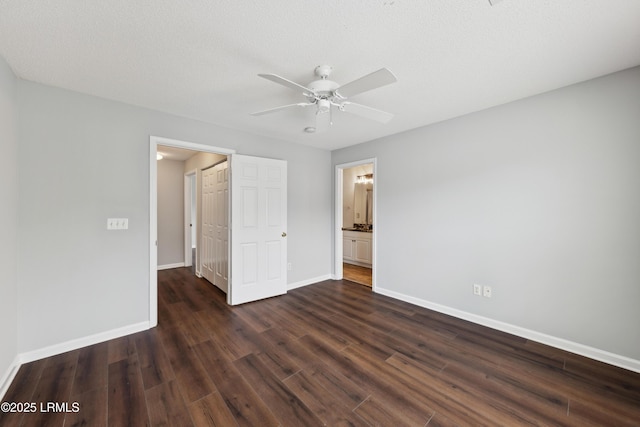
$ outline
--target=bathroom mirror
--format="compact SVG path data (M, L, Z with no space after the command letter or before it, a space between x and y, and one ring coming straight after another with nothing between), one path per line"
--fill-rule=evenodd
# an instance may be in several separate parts
M358 224L373 225L373 182L356 182L354 190L354 224Z

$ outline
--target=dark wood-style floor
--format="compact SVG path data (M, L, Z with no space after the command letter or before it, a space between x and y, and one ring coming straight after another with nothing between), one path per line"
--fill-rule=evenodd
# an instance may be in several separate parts
M377 426L514 426L518 425L633 426L640 425L640 375L372 293L370 289L347 281L328 281L291 291L283 296L236 307L226 306L224 295L211 285L191 275L188 268L159 271L159 324L157 328L23 365L3 401L70 403L70 412L40 412L24 414L0 414L0 426L210 426ZM73 412L72 402L78 402L79 412Z
M343 278L347 280L367 286L372 287L372 269L370 268L360 266L347 263L343 263Z

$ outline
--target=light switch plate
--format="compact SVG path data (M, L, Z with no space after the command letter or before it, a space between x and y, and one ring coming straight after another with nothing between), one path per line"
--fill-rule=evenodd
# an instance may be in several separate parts
M123 230L128 229L128 218L108 218L107 223L107 229L110 230Z

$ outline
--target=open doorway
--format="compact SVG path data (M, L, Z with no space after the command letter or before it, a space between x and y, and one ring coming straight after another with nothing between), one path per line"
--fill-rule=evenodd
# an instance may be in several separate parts
M158 146L183 148L208 153L215 153L228 160L228 178L234 170L233 179L229 179L228 191L229 195L228 208L229 217L227 258L229 271L227 304L235 305L284 294L287 290L287 161L237 154L234 150L151 136L149 158L150 163L149 278L149 326L156 327L158 320L158 274Z
M157 325L157 286L158 250L158 153L181 152L185 160L200 155L196 162L183 168L184 184L184 231L185 237L183 242L179 242L180 246L184 245L184 261L182 265L187 266L189 262L194 263L196 267L195 271L196 275L200 275L200 259L201 255L197 225L199 223L197 202L192 203L191 199L194 191L197 199L198 177L197 170L202 166L198 163L216 163L234 153L235 150L152 136L150 140L150 243L149 247L150 259L149 273L150 277L149 293L150 299L149 315L151 328ZM193 239L195 235L195 261L192 257L193 251ZM191 231L194 219L196 219L196 232ZM196 212L194 216L194 204Z
M375 239L377 227L375 222L376 214L376 189L375 185L376 167L376 159L368 159L336 166L335 193L335 243L334 278L339 279L344 279L372 287L375 291Z
M180 267L191 267L194 274L199 277L203 276L209 281L214 282L212 275L205 275L204 271L215 263L214 258L226 259L226 253L216 257L215 252L226 250L220 244L216 248L206 239L212 235L212 222L218 215L227 218L226 212L228 205L228 190L220 195L210 191L205 194L203 189L216 190L215 182L217 177L211 176L209 170L219 164L228 162L226 155L162 145L157 145L158 243L158 270ZM227 228L216 234L228 233ZM224 183L228 182L225 175ZM219 203L221 209L216 208ZM205 219L204 214L209 214Z

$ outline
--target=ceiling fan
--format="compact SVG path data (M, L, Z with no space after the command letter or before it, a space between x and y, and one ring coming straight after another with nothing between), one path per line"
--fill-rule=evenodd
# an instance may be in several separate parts
M332 66L322 65L315 68L315 75L319 78L304 86L274 74L257 74L259 76L297 91L306 98L306 102L291 104L252 113L255 116L263 115L294 107L316 107L316 127L309 127L304 130L310 132L320 132L328 129L332 123L332 112L336 109L383 123L386 123L393 118L393 114L349 101L347 99L364 92L396 82L397 80L393 73L385 67L346 84L342 85L328 79L332 71Z

